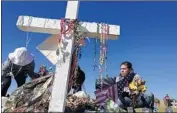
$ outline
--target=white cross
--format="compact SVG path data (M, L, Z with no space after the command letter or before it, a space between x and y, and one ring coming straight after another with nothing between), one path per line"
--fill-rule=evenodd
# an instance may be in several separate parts
M72 54L74 42L73 33L71 34L72 38L68 40L66 40L68 43L66 50L69 54L69 55L64 63L63 61L61 66L60 67L57 63L58 57L56 54L57 45L57 41L58 35L60 31L60 20L54 19L50 19L42 18L27 16L19 16L17 23L17 26L20 30L34 32L45 33L52 34L52 36L46 39L43 43L38 46L38 49L54 64L56 64L56 70L55 77L53 85L52 93L52 97L50 101L49 108L49 112L64 112L66 103L66 98L68 87L68 83L70 70L70 66L72 58ZM79 31L86 32L86 37L96 37L98 33L97 32L97 23L93 22L92 23L88 22L80 22L81 26ZM79 1L68 1L67 4L66 13L65 18L72 19L77 19L79 5ZM109 39L116 39L119 37L120 33L120 26L114 25L109 25L109 33L108 35ZM99 31L99 36L101 32L101 28ZM66 37L62 37L63 40ZM61 57L61 55L58 56Z

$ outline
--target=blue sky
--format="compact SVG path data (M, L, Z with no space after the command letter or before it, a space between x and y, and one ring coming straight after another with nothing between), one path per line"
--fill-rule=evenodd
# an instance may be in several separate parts
M120 25L121 29L121 34L119 40L110 40L108 43L108 70L109 76L113 77L119 74L119 66L121 62L127 60L133 63L134 70L142 76L147 82L148 91L153 92L157 97L162 98L167 93L171 96L177 98L177 12L177 2L80 2L79 14L78 18L80 21L99 22L103 22L111 24ZM16 23L19 15L37 16L38 17L58 19L65 17L66 2L6 2L2 1L2 59L3 63L7 58L8 54L13 51L16 47L25 46L26 34L25 32L21 31L16 27ZM86 78L85 85L87 93L93 96L93 92L95 91L95 80L98 76L98 72L94 72L92 66L93 62L94 44L93 38L83 49L83 53L82 57L80 61L81 68L86 72ZM36 48L37 44L38 45L49 36L49 34L29 33L31 39L30 43L28 47L29 51L35 54L36 68L35 70L37 71L40 65L44 63L48 66L52 65ZM11 93L16 87L16 83L13 81L9 90Z

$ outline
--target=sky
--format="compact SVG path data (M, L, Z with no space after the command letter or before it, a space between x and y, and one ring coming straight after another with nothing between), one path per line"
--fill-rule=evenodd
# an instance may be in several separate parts
M177 2L108 2L90 2L82 2L80 3L78 19L81 21L104 23L112 24L116 25L120 25L120 36L118 40L108 40L108 73L110 77L114 77L118 75L120 71L120 64L124 61L130 61L133 65L135 72L139 74L142 78L146 80L146 84L149 92L153 92L157 98L162 98L168 93L171 97L177 98L177 12ZM66 6L66 2L62 1L54 2L45 1L41 2L8 2L2 1L2 36L2 63L7 59L9 53L14 51L15 48L25 46L26 36L27 38L27 33L19 30L16 25L17 20L19 15L25 15L44 18L59 19L63 18L65 16ZM84 71L86 75L85 86L86 92L92 96L94 96L95 86L95 81L98 76L98 71L93 71L94 42L94 38L90 38L90 43L88 40L86 46L82 50L82 57L79 63L81 67ZM28 46L28 50L35 55L35 60L36 66L35 71L38 71L40 65L44 64L48 67L52 65L36 48L43 41L51 34L34 33L30 32L29 31L28 35L31 39ZM14 79L8 92L12 92L17 87ZM99 50L97 47L97 55Z

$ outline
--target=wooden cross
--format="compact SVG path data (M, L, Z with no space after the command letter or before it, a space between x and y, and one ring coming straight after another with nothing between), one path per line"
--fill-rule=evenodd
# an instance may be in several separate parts
M55 66L56 64L56 71L53 85L52 94L52 95L49 106L49 112L64 112L66 103L66 98L68 87L68 83L71 65L72 55L73 50L74 46L74 41L73 32L70 34L71 38L67 40L66 39L64 40L68 43L66 49L64 50L70 54L67 57L65 62L64 62L60 65L56 62L62 57L61 54L58 56L56 55L57 43L57 39L60 32L60 21L62 20L52 19L42 18L27 16L19 16L17 23L17 26L20 30L33 32L44 33L52 34L52 36L46 39L43 43L38 46L38 48L42 54L44 54ZM98 24L94 22L79 22L81 26L80 27L79 31L81 32L85 32L87 37L93 37L93 38L101 34L101 29L100 29L98 34L97 29L97 25L101 26L101 24ZM69 1L67 2L66 13L65 18L70 19L77 19L79 5L79 1ZM116 39L119 37L120 33L120 26L114 25L109 25L109 33L108 35L109 39ZM62 36L62 40L66 37ZM64 46L64 44L61 45Z

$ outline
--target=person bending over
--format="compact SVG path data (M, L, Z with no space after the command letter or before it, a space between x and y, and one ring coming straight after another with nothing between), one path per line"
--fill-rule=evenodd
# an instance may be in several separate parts
M32 54L28 53L27 49L24 47L18 47L20 48L16 48L14 52L9 54L8 57L8 59L4 62L2 66L1 80L1 94L2 96L6 96L7 91L10 86L12 77L16 80L17 84L18 88L19 87L26 83L25 82L27 77L26 75L28 74L32 79L38 78L38 76L34 71L35 65L34 56Z

